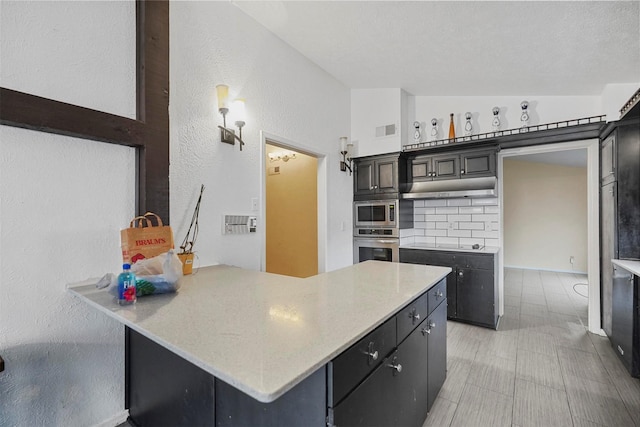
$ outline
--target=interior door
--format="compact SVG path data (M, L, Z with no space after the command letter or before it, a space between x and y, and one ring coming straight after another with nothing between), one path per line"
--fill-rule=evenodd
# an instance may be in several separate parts
M295 157L291 156L292 151L275 145L266 144L266 224L266 264L265 268L267 272L302 278L318 274L318 227L317 180L318 166L317 157L295 152ZM287 154L287 161L277 159L278 153L282 159Z

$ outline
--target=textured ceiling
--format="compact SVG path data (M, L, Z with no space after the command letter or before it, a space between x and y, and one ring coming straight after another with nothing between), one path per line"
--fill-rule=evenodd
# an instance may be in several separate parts
M640 1L568 2L526 1L522 2L398 1L237 1L233 4L243 11L350 88L402 88L412 94L425 96L600 95L606 83L640 83Z

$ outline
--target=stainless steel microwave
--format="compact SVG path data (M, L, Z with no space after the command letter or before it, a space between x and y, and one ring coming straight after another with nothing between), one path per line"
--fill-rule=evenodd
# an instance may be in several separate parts
M364 201L354 202L354 227L398 227L398 200L383 200L381 201Z

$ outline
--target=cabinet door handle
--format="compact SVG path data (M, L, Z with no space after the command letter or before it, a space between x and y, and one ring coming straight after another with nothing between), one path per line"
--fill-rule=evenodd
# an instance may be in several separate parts
M441 290L437 290L434 294L434 295L436 298L437 299L443 296L443 294Z
M410 314L409 312L409 317L414 320L416 320L416 321L420 319L420 316L418 312L417 314L415 307Z
M366 352L366 355L373 360L377 360L379 356L378 351L374 351L372 352Z
M429 322L428 326L427 328L423 328L421 331L423 335L429 334L431 333L431 329L435 327L436 326L434 322Z
M465 174L465 171L463 170L461 170L461 174Z
M374 342L370 342L368 345L368 347L367 351L364 352L370 360L371 361L375 361L378 359L379 355L378 351L374 351Z
M461 271L457 274L462 277L463 276L463 272Z
M608 174L610 175L614 175L615 173L615 171L612 171Z
M387 367L394 369L399 373L402 371L402 365L398 363L395 363L395 361L390 364L387 365Z

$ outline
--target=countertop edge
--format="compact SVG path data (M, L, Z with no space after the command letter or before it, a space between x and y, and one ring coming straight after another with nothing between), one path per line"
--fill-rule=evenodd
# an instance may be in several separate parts
M357 334L353 336L340 346L321 358L310 364L308 368L289 380L281 387L270 392L264 392L248 386L244 383L206 363L196 356L173 345L157 335L150 332L144 328L77 292L76 288L95 285L96 280L92 282L91 279L81 282L67 285L67 290L76 298L87 303L109 317L128 327L167 349L210 374L250 396L263 403L271 403L286 393L320 368L328 363L352 345L399 312L405 305L426 292L447 276L452 269L446 267L438 267L448 272L434 276L438 278L401 304ZM95 288L95 291L100 292L105 290Z
M612 263L621 267L631 272L637 276L640 276L640 261L630 260L629 260L612 259Z
M421 246L420 244L412 243L409 244L401 245L400 244L399 249L423 250L427 251L450 252L459 252L471 254L492 254L490 255L498 254L501 248L500 247L486 246L482 249L475 250L473 249L468 249L446 248L437 247Z

